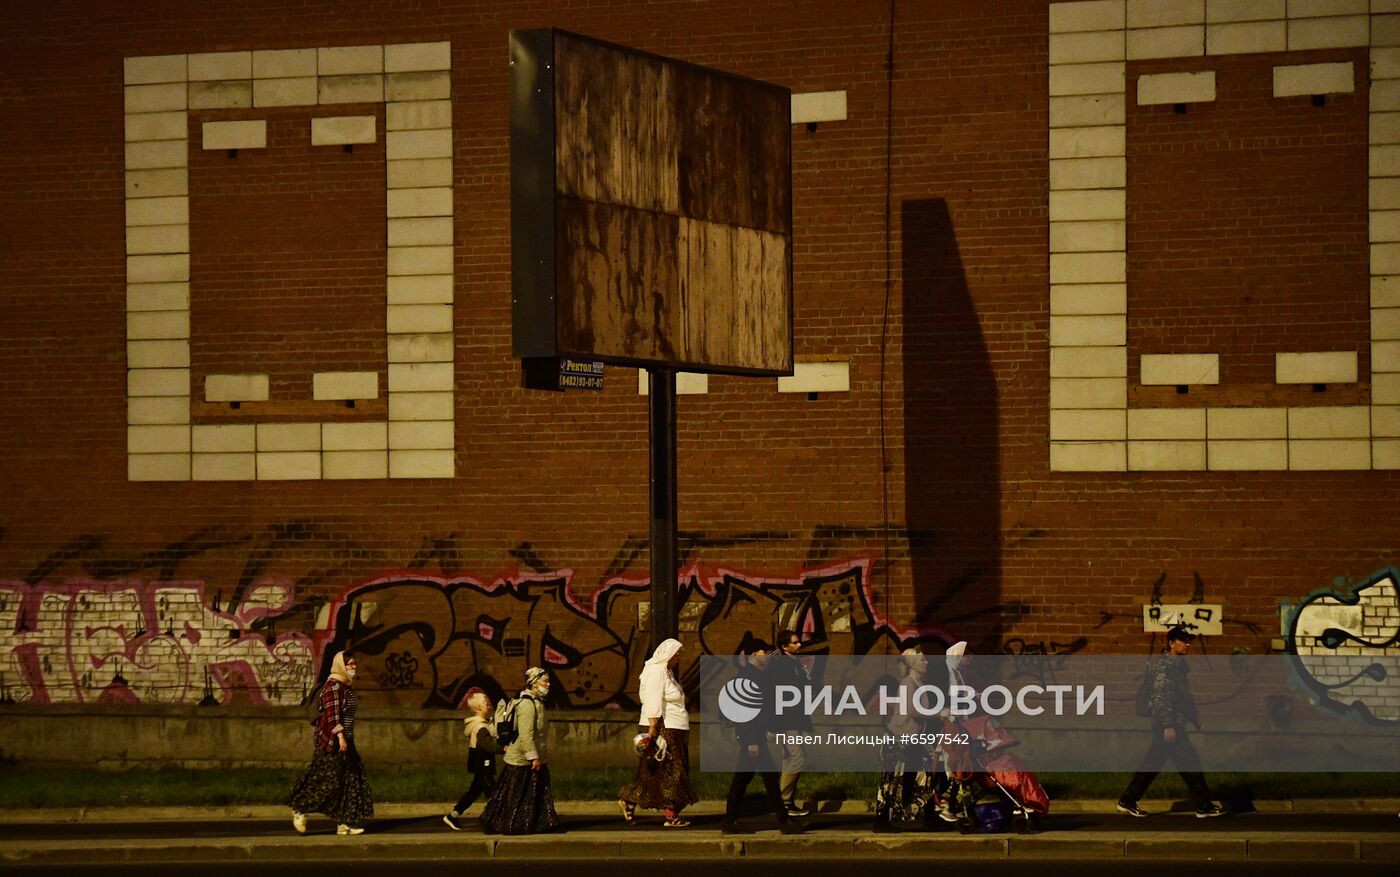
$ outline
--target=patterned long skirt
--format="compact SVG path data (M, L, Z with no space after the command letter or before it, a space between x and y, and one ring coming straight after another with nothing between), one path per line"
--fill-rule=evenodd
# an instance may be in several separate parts
M480 818L485 833L511 835L553 832L559 826L559 819L554 806L548 765L542 765L537 772L528 765L520 766L505 764L499 782L487 802Z
M887 743L881 750L881 764L882 768L877 789L876 808L877 819L892 823L911 822L923 817L934 793L936 775L933 771L931 754L926 748Z
M363 763L356 751L352 749L345 753L332 753L317 749L309 768L293 787L289 802L293 810L302 813L322 813L338 823L358 827L373 816L373 798Z
M667 744L667 756L659 762L649 753L640 757L634 780L620 789L618 798L639 807L677 812L699 800L689 781L688 730L662 729L662 735Z

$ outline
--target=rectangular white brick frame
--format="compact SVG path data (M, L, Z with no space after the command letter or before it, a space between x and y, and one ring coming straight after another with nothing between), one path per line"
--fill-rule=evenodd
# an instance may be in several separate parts
M386 223L401 222L393 232L399 260L438 254L430 247L441 246L449 255L433 263L433 276L386 278L386 319L395 300L395 280L402 281L399 302L446 309L432 324L446 332L390 338L390 371L403 364L431 363L448 369L447 379L434 371L430 388L449 390L455 340L451 333L453 188L450 91L451 43L445 42L201 53L125 58L123 68L125 122L127 262L128 396L128 479L138 481L333 479L340 478L455 478L453 405L433 414L447 420L395 422L407 443L377 448L321 448L320 431L345 424L264 424L263 434L279 435L283 426L318 436L313 450L254 450L254 424L194 425L192 442L183 442L165 425L188 424L192 399L188 338L165 338L189 321L188 115L191 109L263 106L317 107L328 103L384 99L397 159L388 163ZM203 124L201 149L260 149L266 145L265 121L252 120ZM321 118L312 122L317 146L372 142L378 136L372 117ZM267 399L266 376L208 376L219 402ZM428 384L389 381L388 408L412 411ZM214 437L244 435L235 445ZM261 377L261 387L248 384L247 377ZM388 420L376 424L390 435Z
M1052 376L1050 456L1051 471L1359 469L1400 467L1400 365L1400 205L1400 17L1400 4L1349 0L1083 0L1050 4L1048 93L1053 119L1047 126L1050 166L1049 220L1052 261L1059 255L1095 253L1095 259L1058 260L1060 280L1050 286ZM1291 414L1288 409L1208 409L1205 415L1207 441L1124 441L1125 425L1134 422L1125 398L1114 408L1114 393L1088 394L1081 366L1056 356L1079 345L1126 346L1127 285L1112 280L1067 282L1074 273L1101 275L1109 264L1105 253L1126 260L1126 178L1113 167L1084 161L1125 156L1126 125L1091 109L1111 104L1055 102L1077 95L1123 95L1125 60L1354 47L1370 47L1370 147L1372 399L1362 413ZM1275 72L1276 95L1350 92L1356 88L1353 64L1345 63L1280 65ZM1218 383L1218 358L1212 363L1143 357L1144 383ZM1184 103L1209 96L1202 74L1160 74L1143 95L1139 82L1138 102ZM1347 361L1289 360L1279 366L1280 376L1351 376ZM1302 433L1329 436L1309 439L1289 434L1290 416Z

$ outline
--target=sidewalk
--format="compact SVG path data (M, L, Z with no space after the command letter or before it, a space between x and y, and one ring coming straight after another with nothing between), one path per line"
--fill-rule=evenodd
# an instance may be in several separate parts
M954 831L875 835L861 816L868 811L865 802L845 802L841 808L823 809L813 820L839 813L844 822L801 835L785 836L771 830L740 836L724 836L716 830L723 803L706 801L687 812L708 819L690 829L662 830L658 818L642 816L638 828L620 829L609 821L617 812L614 802L563 802L560 815L584 822L561 835L506 837L481 835L470 817L466 831L452 833L436 821L445 808L441 803L380 805L366 835L339 838L328 821L312 816L312 832L302 837L291 832L286 808L269 806L206 808L102 808L3 812L0 822L34 827L34 831L0 839L0 863L92 865L104 863L149 864L186 861L271 862L329 862L373 858L402 859L494 859L721 860L743 857L836 857L867 861L891 857L926 859L1161 859L1400 863L1400 798L1338 801L1256 802L1260 814L1358 814L1367 820L1368 830L1317 831L1304 822L1280 828L1251 825L1248 814L1212 821L1212 831L1199 830L1190 816L1161 816L1180 825L1141 831L1137 820L1125 820L1122 829L1060 827L1033 835L961 835ZM1053 816L1112 813L1113 801L1057 802ZM93 837L105 827L136 823L163 824L168 836L140 837L133 832ZM83 837L41 837L40 825L58 829L65 824L90 833ZM1165 813L1170 802L1148 800L1144 805L1153 813Z

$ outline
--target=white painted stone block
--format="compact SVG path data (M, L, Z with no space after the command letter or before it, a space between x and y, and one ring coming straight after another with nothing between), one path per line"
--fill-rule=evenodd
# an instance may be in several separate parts
M323 452L322 457L323 479L334 479L352 480L357 479L383 479L388 477L388 452L384 450L362 451L339 451Z
M794 362L794 374L790 376L779 376L777 380L779 393L850 392L849 361L825 361L823 362Z
M386 161L386 187L391 190L412 189L435 189L441 187L450 187L453 183L452 162L450 158L418 159Z
M1393 80L1378 80L1372 82L1369 95L1369 108L1371 112L1384 112L1400 110L1400 79Z
M451 421L406 421L388 423L389 446L391 450L451 450L455 448L455 424Z
M452 190L449 186L438 188L413 188L391 189L387 192L387 214L389 218L416 216L451 216L453 212Z
M1316 17L1327 17L1349 15L1366 15L1370 10L1369 0L1287 0L1287 14L1290 19Z
M1127 356L1125 347L1055 347L1050 349L1050 377L1102 377L1125 378L1127 374Z
M1400 144L1400 113L1394 112L1375 112L1369 114L1369 123L1368 140L1370 145L1387 145Z
M1052 191L1049 196L1049 217L1052 222L1059 221L1125 220L1126 215L1126 190L1106 189L1102 190L1086 190Z
M1356 351L1337 351L1333 352L1276 353L1276 384L1322 384L1353 383L1357 381L1358 359Z
M1400 78L1400 48L1393 48L1373 47L1369 54L1369 67L1371 80L1392 80Z
M1206 467L1206 441L1135 441L1129 440L1128 445L1128 470L1133 471L1204 471Z
M1145 385L1211 385L1219 383L1219 354L1143 354L1140 360L1140 384Z
M1112 252L1066 253L1051 253L1050 258L1050 282L1054 284L1077 283L1126 283L1126 252Z
M234 52L206 53L189 54L188 59L189 77L190 82L252 79L252 53L248 50Z
M126 225L130 227L149 226L188 225L188 196L175 196L166 198L143 198L126 200L125 205Z
M1370 303L1372 308L1395 308L1400 307L1400 276L1373 276L1370 280Z
M152 340L148 341L127 341L127 365L129 369L160 368L188 368L190 363L189 340Z
M173 82L172 83L128 86L124 87L124 111L129 114L148 113L182 110L187 109L187 94L185 82Z
M844 121L847 117L847 92L843 90L817 92L795 93L791 95L790 118L791 124L816 123L834 121Z
M258 423L256 427L256 447L259 452L321 451L321 427L320 423Z
M256 455L252 453L194 453L192 460L192 481L251 481L257 478Z
M229 453L243 453L250 454L256 450L256 426L250 422L237 424L201 424L193 426L193 448L196 453L220 454Z
M386 450L388 446L388 424L384 422L340 423L329 422L322 425L322 451L363 451Z
M1287 43L1286 21L1280 20L1206 25L1206 54L1213 56L1284 51Z
M1394 373L1374 373L1372 377L1371 392L1371 400L1373 405L1395 405L1400 404L1400 374Z
M189 254L160 254L158 255L135 255L127 257L127 280L131 283L151 283L188 281L190 276L189 271Z
M1049 155L1050 159L1065 158L1081 158L1125 155L1125 126L1109 126L1105 127L1050 130L1049 139Z
M390 477L404 479L433 478L451 478L455 476L455 452L450 450L391 450L389 454L390 458Z
M1050 224L1050 249L1051 253L1123 251L1126 246L1126 231L1124 222L1114 221L1092 221L1088 222L1055 222Z
M1053 3L1049 7L1049 29L1051 33L1108 30L1122 30L1125 22L1125 7L1124 0L1081 0L1081 2Z
M443 421L452 420L454 416L454 394L450 392L429 393L396 393L389 396L388 416L390 421Z
M386 101L418 101L448 99L451 95L451 81L449 72L412 72L408 73L392 73L385 76L384 91Z
M1055 409L1116 409L1125 408L1127 403L1126 380L1119 378L1050 378L1050 408Z
M1273 70L1273 92L1275 97L1283 97L1322 94L1352 93L1355 89L1354 65L1350 62L1336 62L1300 65L1276 66Z
M1049 41L1049 61L1051 65L1124 61L1124 39L1122 30L1110 30L1097 32L1051 34Z
M1081 316L1052 316L1050 320L1049 340L1052 347L1122 346L1126 343L1126 319L1121 315L1085 315Z
M1301 19L1291 18L1288 22L1288 51L1303 51L1315 49L1357 47L1369 45L1369 19L1365 14L1356 16Z
M1052 316L1109 315L1126 315L1126 284L1051 285L1050 308Z
M1063 96L1112 93L1121 94L1125 92L1125 62L1102 62L1088 64L1054 65L1049 68L1049 96Z
M190 427L186 425L148 425L146 426L129 426L127 430L127 453L139 454L146 453L188 453L190 449Z
M269 376L265 374L208 374L205 379L205 400L210 402L255 401L268 401L270 392Z
M1370 367L1372 372L1400 372L1400 340L1372 342L1371 347L1371 358Z
M1287 16L1285 0L1206 0L1206 19L1208 23L1225 22L1237 22L1267 20L1284 20Z
M1207 437L1212 439L1236 440L1287 439L1287 409L1280 408L1207 408Z
M252 106L252 80L243 80L231 81L226 80L210 82L193 82L188 85L188 104L191 109L247 108Z
M1137 81L1137 104L1142 105L1153 105L1212 102L1216 99L1216 80L1214 71L1189 72L1141 75Z
M1203 55L1205 50L1204 39L1204 25L1191 25L1187 26L1151 28L1127 31L1127 60L1141 60L1159 58L1194 57Z
M316 480L321 478L321 454L317 452L304 452L272 452L256 454L257 480Z
M187 395L176 397L131 397L127 399L128 425L181 424L188 424L190 420L190 401Z
M1050 411L1050 441L1123 441L1126 437L1126 412L1120 409L1079 410L1060 409Z
M1400 339L1400 308L1371 308L1371 339L1376 341L1395 340Z
M126 308L128 312L145 311L186 310L189 306L189 282L172 283L132 284L127 285L127 301Z
M432 246L400 247L389 247L387 253L387 275L392 276L417 275L438 275L451 274L453 270L453 247L449 245L436 245Z
M1182 25L1200 24L1205 22L1205 0L1127 0L1126 13L1126 28L1149 28Z
M188 194L188 173L187 168L152 170L134 170L125 172L125 193L127 198L147 198L177 196L184 196Z
M1050 161L1050 189L1055 190L1122 188L1126 185L1126 157L1103 157L1101 158L1059 159Z
M150 396L188 396L190 392L190 370L186 368L134 368L127 371L127 395L131 397Z
M452 133L450 129L430 129L426 130L396 131L386 133L386 155L389 160L437 158L450 157L452 153Z
M385 127L387 131L433 129L451 129L451 100L422 100L420 101L394 101L387 103L385 111Z
M676 376L676 395L703 395L708 393L708 374L685 372L678 372ZM649 373L644 369L638 369L638 395L649 396Z
M267 140L266 120L242 120L240 121L208 122L202 123L202 148L206 150L254 149L266 148Z
M1390 470L1400 468L1400 440L1394 439L1390 440L1377 440L1372 442L1372 468L1376 470Z
M450 304L435 304L397 305L390 304L386 311L386 332L390 335L423 335L437 333L451 333L453 329L453 310Z
M273 79L307 77L315 77L317 73L317 49L294 49L292 50L257 50L252 53L252 76L256 79Z
M187 79L187 56L182 54L173 55L130 57L123 59L124 72L123 85L135 85L183 82Z
M452 363L395 363L388 366L388 392L452 392L455 384L454 368Z
M1126 453L1126 442L1050 442L1050 467L1052 471L1127 471Z
M190 454L131 454L127 456L129 481L190 481Z
M185 140L167 140L165 141L152 141L132 142L125 144L125 167L129 170L172 168L183 168L188 166L187 145Z
M1374 406L1370 407L1371 417L1371 436L1376 437L1400 437L1400 406Z
M451 68L451 44L447 41L403 44L390 44L384 46L384 71L389 72L400 72L446 70Z
M453 279L451 275L408 275L387 278L387 303L391 305L412 304L453 304Z
M128 142L173 140L187 140L188 113L183 110L172 111L144 113L129 113L124 116L124 139Z
M1125 123L1125 97L1121 94L1099 94L1056 97L1049 98L1049 124L1051 128L1084 127L1120 125Z
M1286 470L1288 466L1288 443L1284 440L1211 440L1207 449L1209 469L1213 471L1269 471Z
M327 76L323 74L318 79L318 103L324 105L351 103L376 103L384 100L384 78L382 74L373 74L338 76Z
M377 372L319 372L313 374L313 399L318 400L357 400L378 398L379 382Z
M393 248L429 246L446 246L450 248L453 243L453 223L451 217L438 217L418 218L399 218L388 220L387 237L388 247Z
M126 247L127 255L189 253L189 224L175 224L158 226L132 226L127 228Z
M1369 218L1369 239L1371 243L1393 243L1400 242L1400 210L1391 210L1387 211L1371 211Z
M324 47L318 49L318 73L321 77L354 74L375 74L382 73L384 69L384 47L380 45Z
M270 79L256 79L253 83L253 106L260 107L304 106L317 105L319 98L318 79L313 76Z
M313 146L329 145L368 144L376 142L376 117L372 115L365 116L348 116L316 117L311 120L311 141Z
M1157 440L1204 441L1206 437L1206 408L1137 408L1128 410L1128 440Z
M1370 411L1368 406L1317 406L1313 407L1292 407L1288 409L1288 434L1290 439L1347 439L1368 437L1370 428Z
M132 340L175 339L186 339L190 338L189 313L186 309L178 311L156 311L127 313L127 339Z
M1365 470L1370 468L1370 456L1371 442L1366 439L1347 440L1289 440L1289 469L1299 471Z
M1400 47L1400 14L1380 15L1372 13L1370 21L1370 44L1373 50L1379 47Z

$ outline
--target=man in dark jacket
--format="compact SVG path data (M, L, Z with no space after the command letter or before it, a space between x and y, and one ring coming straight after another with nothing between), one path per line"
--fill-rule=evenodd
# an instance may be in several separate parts
M747 834L753 831L740 825L738 818L743 798L755 774L761 778L768 802L776 814L783 833L798 833L802 827L791 820L780 793L779 774L768 748L768 738L772 729L773 681L770 671L769 644L758 640L750 640L740 651L747 657L737 676L753 681L762 693L763 707L758 716L747 723L736 725L735 730L739 751L736 767L728 792L722 834Z
M1175 626L1167 633L1167 650L1150 663L1148 670L1153 740L1137 771L1117 803L1117 810L1135 817L1144 817L1148 815L1136 803L1169 759L1177 767L1195 806L1197 819L1223 815L1224 810L1214 802L1201 770L1201 760L1189 738L1186 727L1188 723L1203 731L1189 686L1189 669L1184 659L1196 637L1182 626Z
M773 685L789 685L802 689L809 685L808 669L798 657L801 647L801 636L795 631L788 630L778 634L778 648L772 652L769 671L773 678ZM782 797L789 816L800 817L807 816L809 811L799 807L796 801L796 789L799 777L806 763L805 747L799 743L784 743L781 748L782 756L780 784ZM812 727L811 717L800 709L786 712L774 730L802 735L810 734Z

